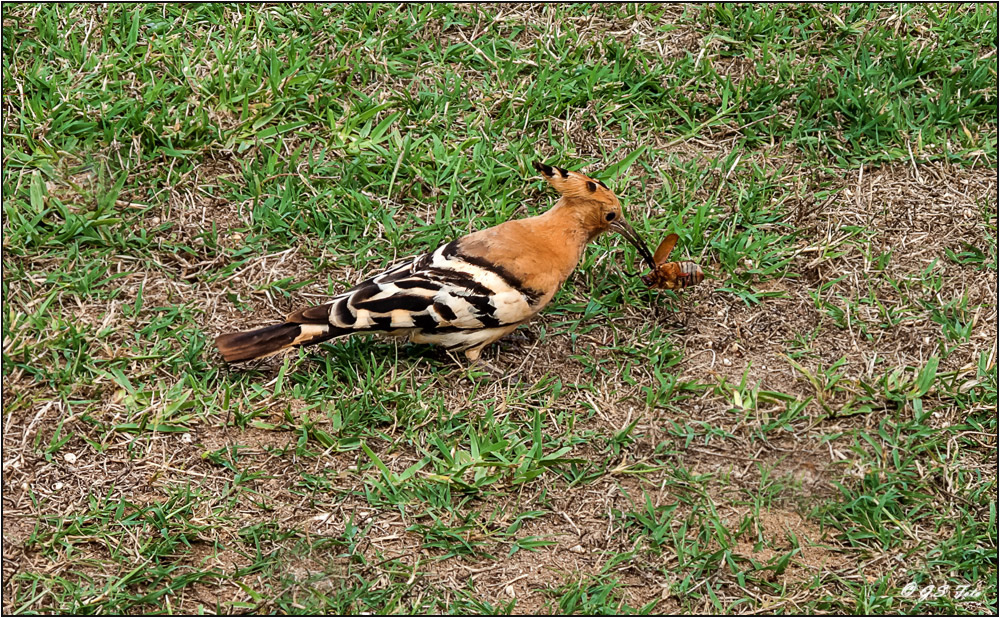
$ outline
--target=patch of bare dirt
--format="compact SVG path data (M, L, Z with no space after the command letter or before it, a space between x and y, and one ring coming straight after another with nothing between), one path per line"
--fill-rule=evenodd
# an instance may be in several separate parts
M776 573L775 578L788 583L802 582L820 573L833 572L847 568L850 564L843 554L828 544L827 535L814 523L802 518L801 514L780 509L762 510L754 528L741 537L734 547L734 552L767 566L773 564L780 558L794 550L799 549L783 573ZM734 527L739 525L739 521L732 521Z

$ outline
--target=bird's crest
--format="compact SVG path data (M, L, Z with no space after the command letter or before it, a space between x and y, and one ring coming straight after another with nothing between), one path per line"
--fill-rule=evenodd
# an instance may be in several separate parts
M606 200L614 195L602 181L588 177L584 174L545 164L535 161L532 166L545 178L548 183L562 195L571 198L595 200Z

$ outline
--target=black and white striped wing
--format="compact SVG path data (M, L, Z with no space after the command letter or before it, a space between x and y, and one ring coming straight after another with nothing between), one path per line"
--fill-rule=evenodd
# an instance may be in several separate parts
M462 335L480 331L506 328L524 321L535 313L540 294L524 285L504 269L479 258L463 255L455 241L434 251L398 265L361 283L322 308L329 311L329 322L340 331L409 331L413 340L444 344L452 348L476 341Z

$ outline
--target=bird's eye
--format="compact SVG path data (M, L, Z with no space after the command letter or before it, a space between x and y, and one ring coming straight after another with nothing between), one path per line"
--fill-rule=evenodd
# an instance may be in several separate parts
M610 222L611 221L613 221L616 217L616 213L614 212L609 212L606 216L606 220Z

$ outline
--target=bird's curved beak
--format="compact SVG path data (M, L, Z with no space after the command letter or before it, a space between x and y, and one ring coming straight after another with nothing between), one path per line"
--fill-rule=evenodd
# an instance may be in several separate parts
M647 246L627 221L623 217L619 217L610 224L611 229L622 235L628 242L634 246L642 257L652 269L656 267L653 257Z

